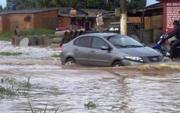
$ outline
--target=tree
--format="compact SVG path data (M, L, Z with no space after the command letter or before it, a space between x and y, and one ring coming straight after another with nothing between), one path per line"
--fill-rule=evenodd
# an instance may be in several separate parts
M105 4L102 0L87 0L86 2L86 6L85 4L86 8L100 8L104 9L105 7L104 8Z
M146 5L146 1L148 0L131 0L129 3L128 9L141 9L145 7Z
M120 6L120 1L122 0L7 0L7 5L10 6L15 5L16 7L16 9L21 9L34 8L38 8L55 7L77 7L75 6L82 8L97 8L101 9L114 10L115 8ZM146 0L127 0L132 2L129 3L129 7L130 9L134 8L137 9L143 6Z
M3 11L3 8L1 4L0 7L0 12Z
M44 8L51 7L52 4L51 4L53 0L37 0L39 1L35 3L38 3L36 4L38 8Z
M7 6L9 7L13 7L11 6L15 5L16 9L22 9L37 8L42 8L57 7L61 5L59 4L63 3L62 1L64 0L7 0Z
M126 33L127 35L127 14L128 10L131 10L136 9L136 10L144 8L146 5L146 1L148 0L105 0L104 2L108 3L113 2L111 3L116 3L116 5L119 1L120 13L120 26L121 30L120 28L120 33L125 35Z
M120 14L121 12L120 17L120 32L122 35L126 35L127 33L127 5L126 0L120 0Z
M121 27L120 32L121 34L126 35L127 33L127 14L128 8L130 10L137 9L135 10L140 9L141 9L145 7L146 5L146 1L148 0L128 0L130 1L124 0L120 0L120 10L121 14L119 15L121 15L120 22L120 29Z

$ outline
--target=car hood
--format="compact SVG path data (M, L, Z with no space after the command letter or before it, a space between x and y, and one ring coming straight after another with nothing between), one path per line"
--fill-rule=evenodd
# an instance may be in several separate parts
M132 56L145 57L158 56L162 56L162 54L155 50L149 47L138 47L136 48L119 48L118 51L125 54Z

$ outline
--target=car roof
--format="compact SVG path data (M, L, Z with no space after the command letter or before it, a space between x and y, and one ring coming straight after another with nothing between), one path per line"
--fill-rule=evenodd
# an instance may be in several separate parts
M104 37L108 37L116 35L120 35L116 33L104 33L100 32L102 33L90 33L82 35L81 34L81 38L83 36L96 36L104 38Z

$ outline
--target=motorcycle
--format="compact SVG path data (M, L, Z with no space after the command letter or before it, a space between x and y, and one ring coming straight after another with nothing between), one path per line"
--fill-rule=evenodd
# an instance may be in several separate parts
M167 45L166 47L164 43L167 42L165 41L169 39L166 39L166 35L162 35L162 37L161 35L159 40L152 48L159 51L161 53L162 53L163 56L168 57L170 58L171 54L170 53L170 49L172 46L174 42L175 44L175 40L170 41L170 46L168 49ZM174 58L180 57L180 43L175 49L175 53L176 57Z

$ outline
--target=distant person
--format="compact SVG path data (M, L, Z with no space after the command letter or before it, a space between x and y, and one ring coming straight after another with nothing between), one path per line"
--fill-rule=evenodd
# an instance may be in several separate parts
M97 16L96 17L97 30L100 32L104 31L103 30L103 26L104 24L103 20L103 16L101 12L98 12Z
M20 39L20 31L18 26L16 26L14 30L14 35L13 39L12 44L17 45L15 46L19 45Z

